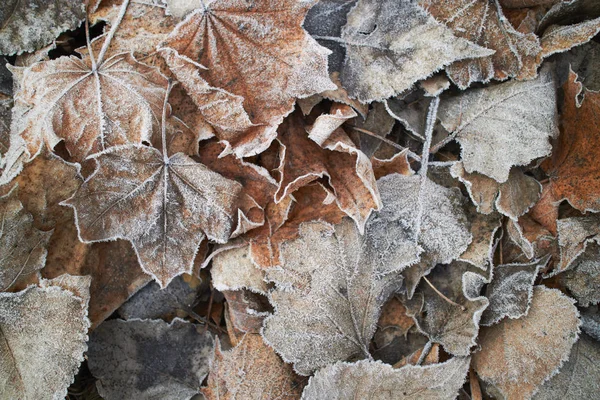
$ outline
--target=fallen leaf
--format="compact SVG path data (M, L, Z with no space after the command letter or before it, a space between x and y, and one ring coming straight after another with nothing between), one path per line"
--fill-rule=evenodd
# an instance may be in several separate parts
M581 310L581 329L587 334L594 338L595 340L600 341L600 313L598 313L598 306L592 306L588 308Z
M477 212L471 207L468 217L471 224L471 232L473 239L469 246L460 256L458 260L466 262L484 271L493 263L494 242L496 234L501 226L502 218L498 213L493 213L486 215Z
M283 362L277 354L269 347L265 345L260 335L246 334L236 347L228 351L222 351L220 343L217 339L214 357L211 364L207 387L202 388L202 392L208 400L215 399L229 399L250 400L256 399L269 400L274 399L291 400L299 398L305 385L305 379L295 374L291 366Z
M568 357L573 345L577 340L580 324L577 310L573 304L573 300L554 289L549 289L542 286L535 286L533 293L533 298L528 314L520 319L506 319L491 327L482 329L479 341L482 350L473 355L473 366L480 378L496 387L505 397L513 399L529 399L542 383L557 373L559 368Z
M222 292L227 291L234 291L243 289L247 289L257 293L266 294L267 290L267 285L264 279L264 272L253 264L250 253L251 249L248 245L223 251L217 254L213 257L211 270L212 284L215 289Z
M3 377L0 383L0 397L8 399L59 399L67 396L67 390L84 359L83 355L87 348L87 332L89 325L85 300L63 288L47 283L47 287L42 288L33 286L17 293L0 293L0 335L2 339L0 347L0 373Z
M169 324L161 320L109 320L100 325L91 335L87 356L89 369L98 380L96 384L100 395L107 400L133 398L141 400L159 398L167 400L187 399L200 392L201 383L208 372L208 365L213 347L213 338L210 332L200 333L200 327L177 318Z
M563 26L559 25L553 25L546 29L541 37L542 57L546 58L554 54L566 51L574 47L590 41L600 30L600 17L575 24Z
M452 62L463 59L489 56L494 52L454 35L450 29L438 22L413 1L376 0L359 0L347 16L347 23L342 30L341 38L346 47L346 58L341 74L341 79L350 96L364 102L380 101L408 90L418 81L430 76Z
M582 307L600 303L600 246L597 242L591 241L585 248L585 249L573 262L567 271L563 272L559 277L560 282L565 286Z
M592 214L581 217L566 218L558 220L557 224L558 236L558 243L560 247L560 260L555 268L556 272L561 272L573 268L573 264L576 259L586 251L587 246L595 242L600 244L600 216ZM594 255L594 252L589 253Z
M494 86L466 91L457 96L447 97L442 100L439 109L438 117L444 127L455 135L462 148L461 156L465 170L469 173L478 172L488 176L501 183L507 181L512 166L525 165L535 159L549 155L551 151L550 139L556 136L557 132L555 89L551 70L544 68L537 79L524 82L512 81Z
M271 314L272 309L267 298L263 295L259 293L255 293L249 290L243 289L233 291L225 291L223 293L227 302L229 316L232 326L238 331L242 333L246 333L259 334L262 327L264 319Z
M316 400L325 398L334 400L366 398L377 400L382 400L391 398L401 400L415 398L426 400L451 400L456 398L458 391L464 383L469 366L469 358L453 358L444 363L425 366L416 366L408 365L396 370L389 365L380 362L364 360L353 363L339 362L318 371L310 380L302 395L302 400Z
M22 2L18 0L7 0L0 5L0 54L12 55L35 50L49 43L57 37L64 31L75 29L85 18L84 3L80 0L59 0L49 3L43 0L30 0Z

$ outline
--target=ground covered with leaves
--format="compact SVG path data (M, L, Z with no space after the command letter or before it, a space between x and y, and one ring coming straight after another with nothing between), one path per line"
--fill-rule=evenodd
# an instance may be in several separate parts
M600 2L593 0L172 0L6 0L0 3L0 396L4 399L385 399L592 399L600 397L600 42Z

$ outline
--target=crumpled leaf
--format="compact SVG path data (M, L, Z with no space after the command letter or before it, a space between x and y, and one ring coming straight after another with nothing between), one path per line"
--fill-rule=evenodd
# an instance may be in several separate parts
M585 216L561 219L557 221L558 239L558 243L560 247L560 260L555 268L556 272L561 272L573 268L573 262L581 255L585 252L588 245L594 242L600 244L600 216L593 214Z
M241 185L223 177L179 152L167 159L156 149L143 146L126 146L114 148L94 156L98 164L97 170L65 204L74 208L80 239L88 242L112 240L119 238L129 240L134 246L142 269L151 276L164 288L174 277L183 273L190 273L199 244L206 237L221 243L226 241L234 230L237 204L240 200Z
M267 400L275 399L292 400L299 398L305 385L305 379L295 374L291 366L283 362L273 350L264 343L260 335L246 334L236 347L228 351L222 351L220 343L217 339L214 357L211 362L210 372L207 387L202 388L202 392L208 400L215 399L225 399L252 400L256 399Z
M416 366L408 365L397 370L388 365L380 362L364 360L353 363L339 362L318 371L310 380L302 396L302 400L318 400L326 398L334 400L367 398L375 400L394 399L399 400L417 398L425 400L453 400L464 383L469 366L469 358L453 358L444 363L425 366Z
M479 341L482 350L473 355L473 367L481 379L495 386L505 397L513 399L529 399L542 383L557 373L559 368L568 357L570 351L578 336L580 323L577 310L573 304L573 300L554 289L549 289L543 286L535 286L532 301L528 314L520 319L505 319L498 324L482 330Z
M14 293L0 293L0 376L0 397L7 399L59 399L67 396L67 390L84 359L83 354L86 350L87 332L90 323L87 317L87 305L86 300L64 288L60 283L44 282L44 287L31 286L22 291ZM85 297L85 284L80 287Z
M306 223L300 226L300 237L282 245L283 269L267 270L267 279L276 283L276 289L270 293L269 298L276 312L265 320L262 334L268 344L274 348L286 362L294 363L294 368L300 375L308 375L313 371L335 361L347 359L352 356L369 357L369 343L375 330L380 308L390 295L400 287L402 279L396 272L382 276L382 270L393 258L384 253L379 253L376 246L377 240L372 240L369 231L362 237L351 220L346 219L333 230L328 224L318 222Z
M486 279L470 270L468 265L456 262L449 265L436 267L429 275L429 280L435 288L456 304L451 304L434 291L430 285L422 282L411 301L405 301L408 314L413 317L419 329L433 342L441 344L448 353L457 356L466 356L470 354L470 348L476 344L475 340L479 331L479 321L483 311L487 308L489 303L488 299L479 294Z
M577 342L573 346L568 360L561 368L560 372L542 385L539 390L533 397L534 400L553 400L557 398L557 394L560 394L560 398L566 400L590 399L595 397L600 391L600 344L583 333Z
M98 393L106 400L129 398L142 400L159 398L167 400L188 399L200 392L200 384L208 372L208 364L213 348L213 338L210 332L200 333L200 328L177 317L169 324L161 320L109 320L100 325L90 336L89 349L87 354L89 370L98 379L97 383Z
M292 109L296 97L302 98L327 90L335 90L336 86L330 80L327 71L327 56L329 51L322 47L301 28L303 18L314 1L272 0L253 3L251 8L246 2L236 0L216 0L192 13L176 27L163 44L163 55L172 71L201 110L207 121L217 129L217 136L233 147L226 152L233 152L239 157L260 153L267 148L275 137L275 128Z
M580 306L587 307L591 305L600 303L600 245L596 241L591 241L585 248L585 249L573 262L569 269L559 276L559 280L562 282L577 301Z
M19 187L15 186L8 194L0 197L0 291L6 290L20 279L37 271L44 267L47 254L47 248L52 232L45 232L38 229L34 226L34 220L31 214L25 210L18 196Z
M425 8L437 20L447 25L455 35L495 51L492 55L484 58L470 59L456 62L446 68L447 73L451 79L459 88L464 89L475 82L487 82L492 79L503 80L510 78L525 79L533 79L537 74L537 70L541 48L538 38L534 33L524 34L516 31L504 15L497 2L490 2L486 0L419 0L419 4Z
M25 1L15 0L5 0L0 5L0 54L12 55L35 50L49 43L57 37L64 31L74 29L85 19L85 11L83 2L79 0L58 0L50 2L43 0L29 0Z
M440 104L438 116L443 126L455 135L462 148L461 156L465 170L469 173L478 172L488 176L501 183L507 181L511 167L517 165L525 165L537 158L549 155L551 150L550 139L556 136L557 132L555 89L552 74L549 68L544 68L537 79L524 82L513 81L480 89L472 89L454 97L446 97Z
M589 90L580 83L576 74L570 70L568 81L563 85L564 95L564 101L562 109L562 129L551 158L541 166L549 175L553 197L559 200L566 199L575 208L581 211L600 211L600 168L598 163L599 147L595 145L598 141L599 136L598 121L600 117L600 94Z
M534 178L524 174L519 168L512 168L505 182L499 183L495 180L474 172L470 174L466 172L462 163L457 161L450 169L452 176L460 180L465 186L473 203L477 206L477 211L484 214L489 214L496 210L502 214L516 220L530 209L539 199L541 194L542 188L541 184Z
M237 331L241 333L254 333L259 334L262 327L264 319L271 314L272 309L267 298L263 295L259 293L255 293L249 290L242 289L234 291L226 291L223 293L227 302L227 307L230 325Z
M382 0L359 0L347 17L347 24L343 27L341 37L346 46L346 58L341 75L341 79L350 96L365 102L379 101L403 92L409 89L418 81L428 77L450 63L463 59L489 56L494 52L454 35L451 30L429 15L412 0Z
M321 147L310 139L306 132L304 123L299 112L295 112L280 126L278 139L281 144L280 155L280 164L278 168L280 175L279 189L275 195L275 201L279 202L299 188L326 175L330 185L334 191L335 198L339 208L355 221L361 232L372 210L378 210L382 206L371 164L366 155L359 150L341 128L335 129Z
M504 318L517 319L527 314L530 306L533 293L534 282L540 270L547 265L549 258L545 258L527 263L519 264L505 264L494 267L492 281L486 287L485 295L489 300L489 306L483 313L481 319L481 326L487 326L494 325Z
M472 206L468 216L471 223L471 232L473 239L468 248L462 253L458 259L468 263L482 270L487 270L489 265L492 265L492 260L494 248L494 238L498 230L501 226L502 218L498 213L492 213L487 215L476 212Z

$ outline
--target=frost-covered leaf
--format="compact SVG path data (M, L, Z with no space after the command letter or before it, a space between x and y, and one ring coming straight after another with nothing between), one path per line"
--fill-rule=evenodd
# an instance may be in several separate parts
M179 152L167 159L156 149L143 146L126 146L114 148L94 156L98 164L97 170L65 204L74 207L80 238L87 242L113 240L119 238L131 241L138 255L142 269L164 287L177 275L191 272L194 258L200 243L205 237L220 242L227 241L235 226L237 205L240 200L241 185L223 177Z
M257 293L267 293L267 285L264 279L264 272L252 263L249 245L244 247L235 248L216 254L212 260L211 274L213 287L221 292L247 289Z
M586 246L584 251L574 260L569 269L560 275L559 279L566 287L576 300L580 306L586 307L600 302L600 245L596 242L592 241Z
M216 399L259 400L269 400L273 399L292 400L299 398L305 385L305 379L295 374L291 366L283 362L273 349L265 344L260 335L247 334L236 347L228 351L221 351L220 341L217 341L214 357L211 362L210 372L207 387L201 389L208 400Z
M394 261L388 254L380 252L377 247L378 241L372 239L368 231L363 237L351 220L346 219L334 229L328 224L316 222L301 225L299 238L282 245L283 268L268 270L266 278L276 283L276 289L269 294L276 313L266 319L262 333L268 344L278 352L286 362L292 362L296 371L304 375L335 361L345 360L352 356L369 357L369 343L375 330L380 308L390 295L400 287L402 279L396 272L382 276L382 272Z
M549 289L543 286L535 286L533 294L533 299L528 314L520 319L505 319L498 324L488 328L483 328L479 340L481 350L473 355L473 366L480 378L496 387L506 398L529 399L542 383L557 373L559 368L567 358L578 336L579 326L578 312L573 304L573 300L554 289Z
M600 216L595 214L591 214L581 217L565 218L557 221L558 239L558 243L560 247L560 260L555 269L558 273L572 268L574 262L580 255L584 253L588 245L594 242L600 245Z
M485 295L489 300L489 307L482 313L481 326L488 326L496 324L504 318L517 319L527 314L531 303L534 283L540 269L544 268L548 262L548 256L543 259L523 264L504 264L493 268L493 277L491 283L487 285Z
M591 306L591 307L581 310L581 319L582 323L581 327L583 331L595 339L595 340L600 341L600 315L598 306Z
M555 89L551 70L547 68L541 71L537 79L524 82L509 82L485 88L469 90L457 96L444 98L440 105L438 116L445 128L456 135L456 139L462 147L461 155L465 170L469 173L478 172L488 176L502 183L508 179L511 166L524 165L537 158L547 156L551 150L550 139L556 136L557 132Z
M43 0L5 0L0 5L0 54L14 55L35 50L49 43L65 31L75 29L85 18L84 3L80 0L57 0L50 2Z
M555 400L560 393L560 398L566 400L592 399L600 393L600 343L595 341L583 333L577 342L573 346L568 360L561 368L559 373L541 386L539 390L533 397L534 400Z
M458 162L451 167L452 176L460 180L465 186L473 203L477 206L477 211L481 213L488 214L492 213L495 209L502 214L507 216L515 220L524 214L537 202L541 195L542 187L540 183L534 178L524 174L519 168L512 168L506 181L502 183L498 183L497 181L479 173L467 173L462 163Z
M571 71L567 82L563 85L564 95L564 102L562 108L562 129L550 160L542 165L550 178L552 194L557 200L566 199L574 207L581 211L600 211L600 165L597 161L600 154L600 147L595 145L600 137L598 126L600 118L600 94L583 87L576 74Z
M34 220L31 214L25 210L18 196L19 187L15 187L7 194L0 197L0 291L6 290L21 278L37 271L44 267L47 254L47 245L53 232L45 232L38 229L34 226Z
M321 46L302 29L301 24L313 1L275 0L248 3L238 0L216 0L193 12L175 28L163 44L163 55L172 71L201 110L207 121L217 129L217 136L231 145L227 152L233 152L238 156L248 156L264 151L275 137L275 128L292 109L296 97L305 97L327 90L335 90L336 86L330 80L327 71L327 56L330 52Z
M79 368L80 363L84 360L83 354L86 350L87 333L89 326L86 301L58 285L47 282L44 288L32 286L20 292L12 293L0 293L0 377L0 397L6 399L31 399L50 400L66 398L67 390ZM85 285L80 288L85 291Z
M457 356L468 356L471 348L474 344L479 331L479 322L482 313L487 307L489 303L488 299L480 295L480 291L485 281L483 277L469 270L470 265L456 262L449 265L436 267L428 276L430 283L422 282L411 300L406 302L408 312L414 319L419 329L433 342L441 344L448 353ZM439 293L434 292L432 285L448 299L442 298ZM454 304L450 303L447 299L452 300Z
M374 133L378 136L384 138L391 133L395 123L395 121L388 113L385 107L384 103L372 103L366 119L356 118L351 123L357 128L363 129ZM373 158L374 155L382 145L382 141L378 138L365 134L361 134L358 141L360 149L368 157Z
M341 75L341 79L349 94L363 102L386 99L411 88L417 81L428 77L452 62L463 59L489 56L494 52L454 35L450 29L438 22L426 12L413 0L359 0L347 17L347 24L343 27L341 37L346 46L346 58Z
M473 239L468 248L460 255L459 260L469 263L483 270L487 270L488 266L492 264L492 260L494 247L494 238L501 225L502 218L498 213L494 213L487 215L476 212L472 206L469 215L469 219L471 223L471 232Z
M600 71L593 67L600 61L600 44L594 41L590 41L584 45L577 47L562 55L558 59L556 68L560 83L566 82L569 78L570 70L574 71L585 88L594 91L600 91Z
M463 89L469 86L474 82L487 82L492 79L503 80L508 78L529 79L536 77L541 48L538 38L534 33L524 34L517 31L506 18L497 2L491 2L487 0L419 0L419 3L439 21L447 25L455 35L495 51L492 55L482 58L459 61L446 68L447 73L454 83Z
M201 328L177 318L170 325L161 320L110 320L103 323L91 334L88 353L88 366L92 374L98 379L97 384L98 392L105 400L130 399L157 399L174 400L189 399L200 391L201 384L208 371L208 365L213 349L213 338L210 332L200 333Z
M241 333L260 333L264 319L271 314L272 308L268 300L264 295L244 289L240 290L223 292L227 302L229 319L230 325L237 331Z
M542 55L545 58L551 55L569 50L573 47L587 42L600 32L600 18L596 18L574 24L565 26L557 25L553 25L546 29L541 37Z
M325 398L335 400L352 399L370 399L377 400L392 399L405 400L416 398L427 400L451 400L456 398L458 391L464 383L469 366L469 358L454 358L444 363L425 366L416 366L408 365L396 370L385 363L364 360L353 363L339 362L318 371L310 380L302 395L302 400L319 400Z

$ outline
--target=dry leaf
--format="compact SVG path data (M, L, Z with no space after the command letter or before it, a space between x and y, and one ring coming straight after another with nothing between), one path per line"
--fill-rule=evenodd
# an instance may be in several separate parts
M473 355L473 366L480 378L498 388L505 397L512 399L529 399L542 383L557 373L559 368L567 358L573 345L577 340L579 329L578 313L572 300L555 289L549 289L542 286L535 286L533 294L533 299L528 314L520 319L506 319L494 326L482 329L479 342L482 350Z
M471 207L468 217L471 223L471 232L473 239L468 248L460 256L457 260L464 261L485 271L492 264L492 260L494 249L494 240L496 233L500 227L502 222L502 217L497 213L492 213L488 215L478 213Z
M596 340L600 342L600 314L598 311L598 306L592 306L588 308L581 310L581 329Z
M579 256L585 252L588 245L595 242L600 244L600 216L593 214L587 216L561 219L557 221L558 239L558 243L560 247L560 261L555 268L556 272L561 272L573 268L573 263Z
M222 351L220 343L217 339L214 357L211 363L210 373L208 377L208 386L202 389L202 393L210 400L214 399L261 400L279 399L284 400L293 400L299 398L305 385L305 379L295 374L290 365L284 363L276 353L262 341L261 336L247 333L236 347L228 351Z
M91 335L88 353L88 367L97 380L98 393L106 400L127 399L156 399L175 400L188 399L200 392L201 383L208 372L208 364L213 348L213 336L208 332L200 333L201 328L177 318L169 324L161 320L109 320L100 325Z
M335 90L336 86L329 79L327 71L327 58L328 50L318 45L301 27L302 20L314 1L272 0L247 4L238 0L216 0L193 12L175 28L163 45L163 54L172 71L181 82L203 113L207 121L217 129L217 136L232 146L227 152L234 152L238 157L252 155L264 151L275 137L274 129L292 109L296 97L305 97L327 90ZM266 125L257 128L254 124Z
M49 43L65 31L75 29L85 18L84 3L80 0L58 0L50 2L43 0L29 0L25 1L15 0L5 0L0 5L0 54L14 55L35 50Z
M320 400L325 398L333 400L352 399L367 399L380 400L393 399L402 400L416 398L424 400L451 400L455 399L465 380L469 365L469 358L454 358L444 363L425 366L416 366L408 365L399 369L394 369L389 365L378 362L365 360L354 363L339 362L318 371L310 380L302 396L302 400Z
M31 286L21 292L11 293L0 293L0 353L0 397L6 399L32 399L49 400L65 398L67 390L84 359L83 354L86 350L87 332L89 325L86 300L57 285L47 281L44 288Z
M537 70L541 48L538 38L535 34L524 34L517 32L505 17L498 3L485 0L418 0L420 4L439 21L447 25L455 35L495 51L491 56L469 60L459 61L446 68L448 75L459 88L464 89L474 82L487 82L492 79L503 80L513 77L520 79L533 79L537 74Z
M223 292L227 302L229 317L229 321L236 330L241 333L254 333L259 334L262 327L264 319L271 314L272 309L267 298L261 294L252 292L249 290L242 289L240 290Z
M212 284L215 289L221 291L234 291L243 289L247 289L257 293L267 294L267 286L264 280L264 272L253 264L251 257L249 246L244 246L217 253L212 260L212 266L211 270Z
M408 90L418 81L426 78L454 61L463 59L489 56L494 52L454 35L450 29L438 22L417 5L416 1L408 0L397 1L393 0L360 0L347 16L347 24L343 27L341 37L346 46L346 58L341 75L341 79L350 96L364 102L380 101Z
M525 165L537 158L546 156L551 152L550 139L556 136L557 128L554 79L550 70L546 68L541 71L539 77L535 80L523 82L509 82L481 89L472 89L457 96L445 98L440 105L438 116L444 127L455 135L462 148L461 156L465 170L469 173L478 172L488 176L501 183L508 179L511 167L517 165Z
M566 287L577 301L580 306L586 307L600 302L600 246L597 242L591 241L585 248L585 249L573 262L569 268L569 270L562 273L559 277L560 282Z

